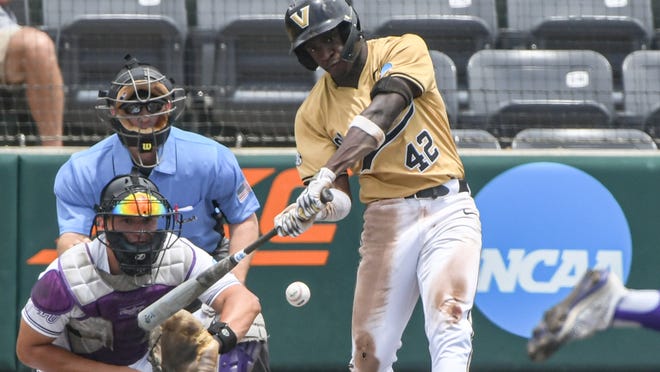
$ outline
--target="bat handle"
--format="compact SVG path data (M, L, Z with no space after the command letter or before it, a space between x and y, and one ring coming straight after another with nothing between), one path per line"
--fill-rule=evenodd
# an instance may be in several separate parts
M324 204L332 201L334 197L332 193L329 188L325 188L321 191L320 198L321 200Z
M321 201L324 205L333 200L334 197L332 193L329 188L324 188L323 190L322 188L320 195L320 199ZM307 221L311 218L306 216L301 207L297 206L296 207L295 212L298 219L302 221Z

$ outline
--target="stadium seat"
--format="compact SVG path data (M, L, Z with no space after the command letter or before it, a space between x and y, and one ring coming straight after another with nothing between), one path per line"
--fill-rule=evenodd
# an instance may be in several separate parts
M126 54L131 54L142 62L154 64L178 84L183 84L183 55L187 30L187 20L185 2L176 0L144 1L129 0L97 1L75 0L49 0L43 2L43 18L45 27L55 32L61 69L65 83L68 89L64 121L66 134L79 135L82 142L94 142L109 133L109 128L99 124L94 108L99 89L107 89L111 80L119 70Z
M620 115L621 125L642 129L655 137L660 137L660 51L637 51L630 54L623 62L623 92L624 112Z
M194 85L209 85L208 77L212 76L215 70L215 49L218 33L232 22L240 18L249 18L255 15L261 15L280 16L282 22L284 13L288 4L288 0L267 1L259 0L227 0L223 1L211 0L193 0L195 12L196 25L189 29L191 51L192 57L188 60L190 77L190 83ZM282 23L282 28L279 32L283 32L284 27Z
M292 143L295 114L298 108L315 82L314 73L305 69L298 61L295 56L288 53L289 41L283 29L282 16L277 16L272 18L241 19L233 22L221 31L220 35L223 46L217 49L217 65L215 83L222 87L225 94L215 95L216 106L214 112L220 123L236 129L248 137L246 138L250 143L250 136L259 136L259 142Z
M0 146L21 146L39 144L38 130L37 128L26 101L26 91L24 85L0 85Z
M295 113L316 80L314 72L306 70L289 51L290 44L284 28L283 17L289 2L285 0L264 2L260 0L250 0L223 2L197 0L198 26L216 32L214 51L214 69L212 83L206 93L212 97L210 109L212 120L199 129L202 133L216 137L236 137L237 145L268 144L277 146L292 144ZM217 14L220 19L213 17L208 14Z
M250 18L254 15L278 15L283 22L285 12L290 0L226 0L222 1L214 0L195 0L196 5L197 27L205 29L220 30L233 21L240 18ZM282 22L282 33L285 26Z
M47 0L42 2L43 18L44 26L48 28L58 28L71 23L79 17L83 15L91 16L96 15L121 15L129 17L135 15L166 16L185 33L187 26L187 17L185 1L173 0L123 0L101 1L77 0Z
M30 5L28 0L12 0L5 6L13 12L19 25L32 25L30 17Z
M557 129L543 128L531 128L520 131L513 139L512 144L512 149L549 149L553 148L576 149L627 149L650 150L657 150L657 146L652 137L640 130L634 129L619 129L609 128L605 129L601 128L597 129L593 128L582 129L574 128Z
M456 144L459 149L469 148L474 149L501 149L501 146L497 138L490 133L484 130L474 129L452 129L452 134Z
M436 84L443 98L450 123L454 123L458 122L459 107L459 103L456 72L456 67L452 60L445 54L441 52L433 50L429 50L434 67Z
M441 51L449 56L456 64L459 87L464 89L466 85L465 71L467 63L471 55L478 50L494 47L498 32L496 6L496 0L464 1L440 0L415 0L411 1L366 1L360 14L365 24L365 28L375 36L398 35L406 33L414 33L420 35L426 42L430 49Z
M483 50L475 54L470 60L468 66L469 100L469 111L461 115L472 115L474 122L483 123L488 131L500 137L512 137L519 131L526 128L570 127L583 128L590 127L601 128L612 127L614 116L612 78L610 65L604 57L596 52L585 50L562 51L536 50Z
M650 0L507 0L508 28L524 33L522 39L527 41L526 47L534 49L587 49L596 51L604 55L612 65L615 88L620 86L622 61L629 52L650 47L654 36L653 16Z

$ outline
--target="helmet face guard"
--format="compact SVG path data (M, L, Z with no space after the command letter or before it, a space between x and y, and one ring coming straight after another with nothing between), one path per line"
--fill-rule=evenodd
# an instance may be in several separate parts
M105 234L107 241L119 263L120 268L125 275L136 276L151 274L153 266L155 265L167 234L162 231L158 231L151 233L145 233L137 231L106 231ZM145 243L130 243L126 238L127 233L142 234L149 235L149 240Z
M310 39L339 27L344 43L344 49L341 56L344 61L353 62L359 53L360 46L359 42L362 36L359 18L352 5L345 0L294 0L289 6L285 14L285 26L291 45L290 52L295 53L300 63L309 70L315 70L319 66L304 49L303 44Z
M95 228L102 234L98 237L102 243L109 247L114 254L123 273L133 276L139 276L151 274L153 269L159 266L158 259L162 250L169 248L178 237L181 229L181 218L170 206L169 202L158 191L156 187L149 179L136 175L116 177L106 185L102 193L101 204L97 208L97 215L95 219Z
M157 150L165 141L169 134L171 124L182 115L185 105L185 92L180 88L174 88L172 82L156 68L147 64L141 64L134 58L127 54L127 63L112 81L109 90L99 92L99 103L96 107L97 112L102 120L109 123L114 131L118 134L125 146L132 147L137 147L140 152L149 152ZM156 118L155 124L143 127L138 123L146 118Z

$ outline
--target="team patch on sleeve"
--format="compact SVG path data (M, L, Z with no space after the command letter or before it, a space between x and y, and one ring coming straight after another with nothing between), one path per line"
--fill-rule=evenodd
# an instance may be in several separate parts
M243 181L243 183L238 187L237 192L237 197L239 201L241 203L245 201L250 193L252 193L252 190L250 186L247 182L248 181Z
M383 65L379 73L378 79L383 78L388 71L393 67L393 64L391 62L387 62L387 63Z

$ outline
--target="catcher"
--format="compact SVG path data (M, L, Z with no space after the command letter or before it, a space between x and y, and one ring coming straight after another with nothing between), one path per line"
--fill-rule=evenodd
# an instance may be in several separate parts
M213 337L192 315L184 311L178 313L149 335L137 326L137 315L141 310L187 279L196 276L214 263L213 257L179 236L182 220L150 180L135 174L113 178L103 189L94 224L95 229L100 232L94 240L78 244L62 254L40 275L22 312L16 350L19 360L27 366L44 371L218 371L218 355L232 349L245 334L261 309L258 298L239 282L233 274L227 274L199 297L200 301L212 307L219 316L212 320Z

